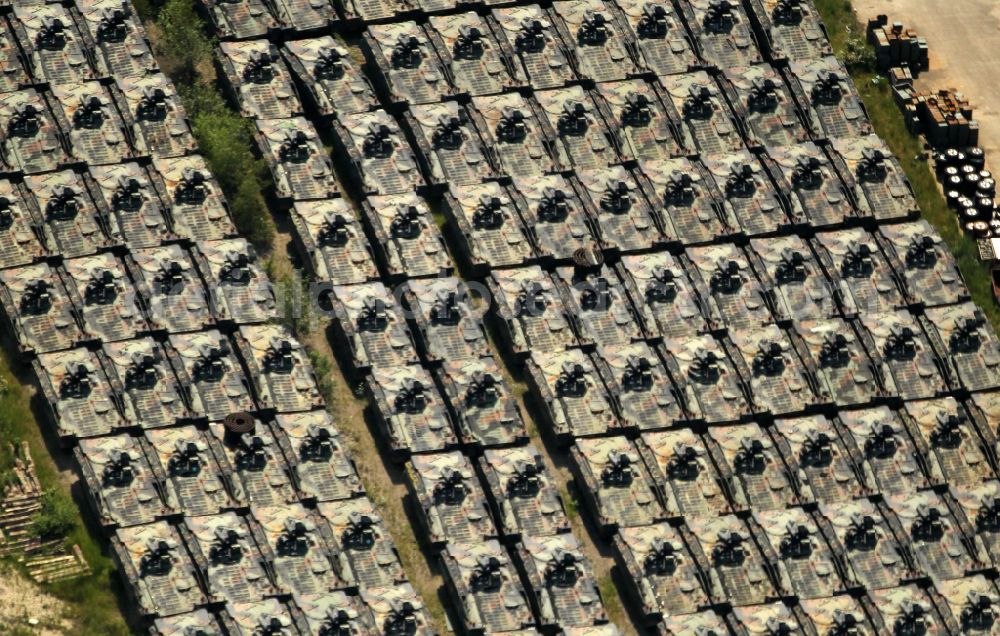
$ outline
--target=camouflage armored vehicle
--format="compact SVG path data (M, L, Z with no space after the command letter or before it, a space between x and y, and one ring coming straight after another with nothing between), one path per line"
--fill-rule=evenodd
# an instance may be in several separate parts
M301 344L297 342L285 326L268 324L240 326L236 340L241 356L250 372L259 405L263 408L270 408L280 412L306 411L323 406L323 400L316 386L316 378L310 360Z
M664 518L665 514L654 493L652 480L633 443L622 436L577 440L571 450L572 466L578 489L600 531L608 537L620 527L634 527L647 526Z
M529 627L535 622L527 596L520 582L518 575L505 550L497 540L474 543L449 543L442 552L441 557L453 607L457 609L465 634L487 634Z
M198 584L196 568L184 548L178 531L163 520L148 525L125 528L119 528L111 539L112 555L122 576L128 583L126 587L140 615L163 617L192 611L208 600Z
M96 81L79 83L67 83L56 85L50 88L57 120L68 138L72 156L78 160L93 165L114 164L148 154L142 144L142 139L131 140L116 105L113 93Z
M134 11L130 2L119 0L79 0L75 5L90 38L89 46L103 61L109 75L114 78L137 77L156 72L158 67L139 17Z
M936 607L943 619L948 633L958 633L974 635L993 636L1000 633L1000 623L996 622L995 609L1000 603L1000 595L995 584L981 574L971 577L946 581L936 581L934 590L930 593Z
M970 301L961 304L926 309L921 321L940 358L947 361L949 374L957 384L970 391L977 391L1000 388L1000 342L981 309Z
M342 197L318 201L298 201L294 203L291 212L292 234L309 272L317 281L340 285L360 283L376 280L380 277L374 261L373 250L350 202Z
M769 561L777 567L785 588L793 591L800 599L829 597L845 590L847 586L840 580L838 557L829 547L812 515L799 508L790 508L785 510L755 511L752 516L753 521L749 525L751 532L762 548Z
M846 289L850 298L844 297L843 306L856 308L860 313L873 313L889 311L902 308L907 304L901 291L901 280L880 248L875 236L861 227L830 232L817 233L811 243L831 282L839 289Z
M817 381L820 394L828 397L831 401L840 406L863 405L896 394L895 386L891 377L884 377L878 364L870 359L851 324L837 317L827 320L813 320L795 321L790 335L792 343L804 364Z
M249 390L249 382L244 375L227 338L215 330L187 334L174 334L169 336L168 358L178 378L189 393L192 408L195 412L204 414L211 421L221 420L232 413L254 410L255 404Z
M187 115L172 83L165 75L157 73L141 77L116 78L122 114L129 131L138 146L144 147L153 158L177 157L192 152L196 149L196 142L191 131Z
M144 249L133 249L125 258L126 265L142 304L146 309L151 329L172 333L199 330L214 324L214 317L208 294L199 276L188 251L176 244Z
M395 459L405 460L411 453L422 453L455 447L458 443L451 418L430 374L419 365L393 367L380 365L374 368L366 383L366 391L376 416L376 422Z
M859 467L866 481L874 486L874 490L883 494L905 494L943 482L943 476L935 458L926 454L930 451L921 440L912 440L907 424L898 414L887 407L882 406L853 411L841 411L838 416L841 437L852 456L860 460Z
M882 226L875 236L897 274L903 278L904 292L911 303L919 303L928 307L951 304L967 299L969 294L953 256L936 230L925 219L908 223Z
M724 620L712 610L707 610L696 613L672 616L666 616L657 627L657 632L662 636L682 636L690 634L703 634L707 636L724 636L730 633Z
M207 282L213 301L213 307L220 321L231 321L239 324L265 322L277 317L279 311L274 290L266 274L258 263L257 255L253 248L244 238L234 238L222 240L197 242L193 257L199 270Z
M155 619L150 630L151 636L185 636L190 633L206 636L225 636L221 626L214 614L205 609L198 609L188 613Z
M273 598L268 598L261 601L257 601L249 603L228 603L224 606L221 621L228 636L299 636L303 634L295 625L291 609L287 603ZM230 0L211 0L221 4Z
M738 636L772 636L778 634L792 634L805 633L802 626L806 624L806 620L797 606L790 607L780 601L768 604L751 607L740 607L734 608L729 619L729 624L734 633Z
M711 588L719 598L724 598L734 606L757 605L777 598L784 591L775 587L776 570L754 542L748 528L735 516L727 515L718 517L687 518L687 526L691 534L697 541L691 549L697 560L706 559L710 565Z
M570 59L578 78L600 82L624 79L639 73L640 69L633 55L634 43L619 18L617 7L612 3L602 0L554 1L551 12L555 28L570 53Z
M594 359L605 384L616 397L621 411L623 428L631 430L651 430L670 427L676 423L691 419L679 392L675 389L666 368L654 348L642 341L630 344L614 345L598 345Z
M574 536L569 533L544 537L525 537L517 549L518 555L527 576L526 580L535 598L535 605L538 610L538 629L554 628L560 626L564 629L574 627L587 627L607 623L607 618L600 592L591 565Z
M969 545L970 538L960 526L948 502L942 496L929 491L890 495L885 497L885 504L891 512L886 516L899 541L907 545L914 555L917 568L921 572L938 580L962 578L967 572L981 568L987 559L985 552L981 554L974 547Z
M875 362L880 366L879 372L886 378L891 378L899 396L905 400L934 397L948 391L948 386L943 363L936 355L932 346L915 316L904 310L894 312L868 313L860 315L862 341Z
M731 330L752 328L771 323L773 318L769 306L773 295L758 278L759 274L766 276L766 272L755 273L752 267L752 261L742 249L732 244L721 244L710 246L691 248L686 253L691 266L688 270L695 279L695 284L700 289L707 289L718 308L724 325ZM777 318L788 318L779 312Z
M485 479L486 490L492 501L496 519L503 536L510 540L528 536L540 537L570 532L570 525L564 509L558 485L552 477L541 455L532 445L515 447L486 449L479 461L479 467Z
M922 633L926 636L943 636L949 632L927 593L915 584L870 592L873 604L879 610L876 620L881 623L878 627L879 633L894 634Z
M631 300L638 311L645 331L652 337L676 338L704 333L715 327L720 319L712 297L704 298L679 260L667 252L663 251L650 254L624 256L616 270Z
M670 431L644 432L637 443L638 450L655 484L660 500L664 502L666 514L671 517L706 517L729 513L734 510L729 501L735 494L732 476L725 465L716 466L712 460L702 437L687 429L678 429Z
M123 402L120 392L110 381L98 356L94 353L82 348L41 354L31 363L48 408L48 413L62 441L103 435L137 423L136 414L129 403Z
M319 528L329 546L341 557L343 578L358 585L363 589L394 585L406 582L407 578L400 563L396 548L374 504L365 496L340 501L319 503L318 509L323 521Z
M6 319L22 353L28 354L49 352L69 348L85 340L85 335L77 320L78 310L73 304L62 279L57 272L44 263L0 271L0 295Z
M518 443L527 439L527 433L517 402L500 369L491 356L470 359L444 358L442 367L435 373L444 391L444 395L456 417L459 435L463 444L475 448L488 447Z
M198 570L210 602L227 602L242 603L261 602L265 597L275 595L276 591L267 574L268 565L255 542L248 521L231 511L211 516L186 516L179 530Z
M290 478L291 468L270 425L253 420L253 429L248 433L235 434L223 423L217 422L209 425L209 432L213 437L213 451L217 452L217 458L224 471L231 474L229 484L235 499L247 505L268 506L277 506L298 501L297 490Z
M303 413L285 414L276 414L273 428L277 434L277 440L291 467L291 473L297 487L300 501L331 501L347 499L363 494L364 490L356 471L355 465L329 413L325 409Z
M352 370L360 375L373 367L388 370L393 367L417 363L418 359L409 329L393 295L379 282L358 285L338 286L333 287L335 321L338 349L349 354Z
M622 345L642 339L644 334L637 316L628 299L623 286L609 267L603 266L597 272L571 266L557 269L556 278L564 304L573 316L581 345L595 344L602 345Z
M616 3L621 13L621 18L631 32L626 37L632 40L632 46L638 60L639 66L659 76L671 75L685 73L697 66L699 61L685 28L682 14L676 10L672 3L649 0L618 0Z
M283 45L282 54L306 101L310 103L314 112L324 117L332 117L371 110L377 107L377 100L367 78L342 42L329 35L312 39L289 41Z
M169 364L161 344L149 337L113 343L105 343L102 349L104 368L112 385L122 401L125 411L134 413L135 421L144 428L153 428L171 426L197 415L186 404L186 387L180 384Z
M443 100L454 92L448 71L435 51L423 28L414 21L385 24L369 24L364 34L364 50L366 61L378 85L388 94L390 103L398 105L408 104L412 105L435 103Z
M182 157L153 159L153 174L161 200L167 205L173 230L179 236L194 242L217 240L236 235L237 231L229 213L228 205L220 187L200 155Z
M709 64L721 70L758 64L763 61L752 25L741 3L734 0L691 0L685 6L685 18L694 35L697 46L703 59Z
M137 294L127 275L127 271L122 262L112 254L106 253L92 256L66 260L63 264L67 289L79 313L84 331L92 338L105 342L110 342L129 339L147 330L147 324L139 306Z
M218 60L228 90L244 117L255 119L290 118L302 112L302 105L294 86L291 75L283 62L275 45L264 39L239 42L221 42L218 51ZM257 0L236 0L242 2Z
M531 177L516 178L514 182L517 198L517 205L525 225L531 229L533 238L540 257L560 260L574 258L583 252L592 252L603 245L597 242L598 231L594 220L588 216L585 205L569 179L560 175L535 175Z
M92 191L103 216L114 216L124 242L131 249L145 248L157 246L175 237L168 223L165 207L160 200L146 168L137 163L126 163L116 165L92 166L89 171L96 188Z
M601 83L596 86L597 104L605 123L623 158L641 160L659 160L682 156L694 148L694 142L688 130L684 128L672 109L665 106L662 91L657 84L638 79Z
M332 546L328 545L318 527L319 515L298 504L286 504L276 506L252 506L251 513L258 525L252 527L255 539L271 569L277 587L282 593L303 594L317 594L346 587L339 573L339 558Z
M692 137L695 145L688 150L696 149L706 156L744 150L744 143L741 137L741 127L743 123L738 121L735 114L726 103L724 95L715 82L706 72L700 71L695 73L660 78L666 90L665 96L668 107L672 108L671 119L680 122Z
M432 181L458 186L474 185L498 176L499 170L491 150L483 145L473 122L464 106L452 101L432 104L412 105L404 115L407 125L413 133L425 171L432 176Z
M555 439L564 446L573 442L574 438L603 435L617 431L621 424L618 412L617 397L608 390L589 355L578 349L571 349L561 352L550 352L542 350L533 350L527 362L528 382L534 397L542 408L545 421Z
M208 14L217 37L221 40L246 40L254 38L260 38L279 28L279 22L268 10L264 0L201 0Z
M911 577L913 573L909 552L906 545L898 542L876 505L865 499L820 504L817 521L832 549L841 556L845 564L845 576L873 591L892 587Z
M798 105L778 72L766 63L758 65L722 69L721 84L735 110L747 124L751 144L769 147L780 147L808 141L810 137Z
M828 147L832 160L863 216L871 216L879 221L912 219L917 217L920 212L909 182L898 161L882 141L875 135L851 139L834 139Z
M377 636L380 632L376 630L371 612L363 605L361 599L355 595L349 595L342 591L336 591L316 594L293 594L291 608L295 623L302 634L328 634L347 633L359 636Z
M25 202L23 190L4 178L0 183L0 268L4 269L12 267L24 266L41 260L49 253L42 239L43 235L42 222L30 207Z
M473 97L469 112L485 144L496 155L500 172L514 178L535 179L542 173L559 172L569 167L570 161L563 146L556 138L540 108L533 99L514 93Z
M731 497L735 508L753 508L755 512L782 509L798 503L797 485L794 475L790 474L778 448L757 423L750 423L736 426L710 427L704 441L710 455L722 472L733 475Z
M948 493L956 505L953 510L960 528L964 528L976 546L986 552L991 563L995 566L1000 560L1000 483L990 480L980 484L952 487Z
M985 444L977 431L977 427L969 418L964 407L952 397L937 400L904 402L902 414L910 431L920 438L940 470L945 481L952 486L973 486L989 479L994 475L989 459L993 451Z
M426 29L427 35L447 71L456 91L473 96L496 94L523 87L527 85L522 67L497 39L486 19L470 11L454 15L430 17Z
M166 487L176 498L179 507L188 517L217 514L223 510L235 508L243 502L230 495L232 477L219 463L215 440L192 425L177 428L148 429L145 433L152 450L150 459L154 472L165 477Z
M515 355L522 357L534 352L543 353L553 353L578 344L572 325L570 312L550 275L537 266L506 270L494 270L486 284L495 303L496 318L507 346Z
M361 589L360 598L373 615L377 633L386 634L406 633L412 636L433 636L437 633L432 625L430 617L420 597L409 583L392 586Z
M36 81L48 83L54 87L64 84L106 77L109 73L102 58L97 58L73 19L69 10L63 6L55 4L40 4L16 1L12 17L13 30L25 54L31 74Z
M87 486L86 492L100 522L104 527L131 526L152 523L157 519L178 512L177 502L172 490L168 488L162 475L156 473L149 459L155 456L145 437L135 437L122 434L81 440L74 452Z
M835 635L839 633L845 633L857 636L876 636L877 633L870 617L878 615L868 595L864 595L856 599L848 595L841 595L817 599L800 599L799 606L806 619L805 626L814 629L817 634Z
M820 148L811 142L781 147L769 147L762 160L781 191L791 205L792 217L797 221L801 219L809 225L817 228L825 226L838 225L854 220L858 215L850 194L833 165Z
M710 335L686 336L664 339L663 347L667 369L677 385L687 408L694 419L702 419L709 423L735 422L743 419L751 413L751 407L747 395L748 389L738 374L725 348Z
M685 526L674 527L664 522L644 527L620 528L613 539L615 564L625 576L625 590L641 612L640 616L646 625L652 626L664 617L696 613L711 603L707 590L709 582L704 572L708 568L692 555L687 546L695 542Z
M481 542L485 539L498 536L491 517L487 500L469 459L456 450L452 452L413 456L406 466L407 487L417 506L418 518L432 546L438 550L448 544L465 544Z
M26 176L23 183L25 202L43 222L43 240L50 252L68 258L85 256L122 244L123 240L115 217L103 215L92 196L92 185L89 175L66 171Z
M418 12L418 0L394 0L390 2L383 0L335 0L340 14L351 24L358 26L373 22L391 22L409 18Z
M277 21L287 30L292 32L287 37L295 37L306 32L331 29L335 23L339 21L333 2L329 0L272 0L270 5Z
M821 415L807 417L777 420L771 430L778 450L798 486L800 501L832 504L862 497L874 489L870 473L864 471L859 458L853 453L854 445L845 443L833 422Z
M730 205L714 185L714 181L701 161L679 158L660 160L643 160L639 165L641 187L663 226L663 233L667 241L685 245L706 243L725 239L741 230Z
M494 9L488 20L503 50L513 57L515 55L525 70L527 80L534 89L539 90L562 86L576 78L570 60L570 46L563 42L548 12L538 4Z
M751 239L748 253L752 266L772 296L774 313L777 320L792 318L817 320L838 317L840 304L844 306L845 314L854 315L858 309L848 304L852 299L845 284L841 282L837 287L828 279L807 242L794 234L780 237Z
M274 184L276 199L288 201L293 200L326 199L339 196L339 189L331 162L313 125L302 116L288 119L259 119L255 121L255 136L262 155L266 158Z
M706 185L722 196L744 232L751 236L774 233L802 220L798 217L784 193L775 189L763 167L748 151L743 150L733 153L703 158L709 181Z
M997 436L1000 419L1000 392L982 392L973 394L970 399L965 405L976 424L977 429L994 451L994 457L1000 454L1000 449L997 445Z
M831 139L859 137L873 133L865 108L845 67L833 55L812 60L806 59L791 60L787 69L783 71L794 96L803 110L814 137Z
M335 152L349 160L355 179L364 194L388 194L408 192L425 185L417 161L394 118L381 109L369 112L355 113L340 117L333 125L338 145Z
M64 147L65 136L61 131L46 97L33 88L0 94L0 146L3 160L11 169L30 174L52 171L71 161Z
M607 249L625 252L648 250L663 243L664 237L659 228L659 214L655 212L643 193L635 174L621 166L613 166L598 170L577 170L580 197L589 215L595 221L599 235Z
M451 228L462 234L457 244L461 255L475 271L484 273L492 268L523 264L534 259L535 250L529 237L529 232L516 208L516 201L506 186L491 182L475 185L450 188L444 199L444 212Z
M411 192L402 192L397 194L367 197L362 203L364 216L375 237L376 254L392 277L448 276L452 271L452 262L447 251L443 237L426 199Z
M818 11L811 2L800 0L752 0L749 4L749 17L757 33L762 35L760 43L772 62L781 63L797 60L817 59L834 54L827 38L827 34Z
M29 67L23 57L14 32L9 23L5 20L0 22L0 64L4 69L4 73L0 77L0 94L8 93L30 85Z

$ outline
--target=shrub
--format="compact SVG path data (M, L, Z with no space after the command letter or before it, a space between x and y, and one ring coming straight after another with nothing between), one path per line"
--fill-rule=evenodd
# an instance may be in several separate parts
M211 61L212 43L205 35L202 21L195 11L194 4L191 0L167 0L160 8L156 24L163 34L157 41L157 52L175 68L166 69L176 75L175 79L191 81L196 77L199 68Z
M64 537L75 529L77 521L77 510L75 504L64 494L55 490L48 490L41 497L41 508L32 521L32 531L35 536L44 539Z
M848 38L843 56L845 65L850 71L857 72L876 72L876 57L873 47L860 37L855 35Z

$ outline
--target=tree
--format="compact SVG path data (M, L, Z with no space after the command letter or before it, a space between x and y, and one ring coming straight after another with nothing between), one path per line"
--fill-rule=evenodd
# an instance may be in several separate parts
M156 23L161 32L161 37L157 38L157 48L164 58L178 67L171 69L165 69L173 75L175 80L190 82L197 76L197 71L200 66L210 63L212 51L212 44L203 32L202 22L194 8L194 3L190 0L167 0L160 10Z

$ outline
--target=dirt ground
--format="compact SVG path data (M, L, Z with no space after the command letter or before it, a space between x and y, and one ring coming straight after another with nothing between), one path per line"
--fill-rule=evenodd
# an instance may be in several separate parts
M1 565L0 570L0 617L0 634L50 636L67 636L73 632L73 624L66 618L67 608L62 602L46 594L34 583L23 576L9 565Z
M900 21L908 28L914 28L929 43L930 71L921 75L915 85L922 90L933 90L941 88L955 88L963 92L972 103L975 117L980 126L980 143L989 157L997 157L996 153L1000 148L1000 59L993 48L1000 39L1000 2L995 0L853 0L853 6L863 25L871 15L886 14L891 22Z

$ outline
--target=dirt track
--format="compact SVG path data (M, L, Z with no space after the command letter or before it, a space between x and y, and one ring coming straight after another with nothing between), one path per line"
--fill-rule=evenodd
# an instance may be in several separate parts
M908 28L916 29L919 35L925 37L929 46L931 71L920 76L916 86L923 91L949 87L963 91L972 102L975 117L980 123L980 144L994 161L991 165L995 168L1000 160L1000 105L1000 59L993 48L1000 39L1000 2L994 0L854 0L853 5L862 24L871 16L886 14L891 22L900 21Z

